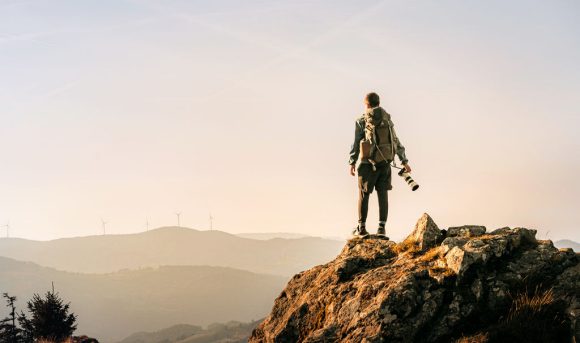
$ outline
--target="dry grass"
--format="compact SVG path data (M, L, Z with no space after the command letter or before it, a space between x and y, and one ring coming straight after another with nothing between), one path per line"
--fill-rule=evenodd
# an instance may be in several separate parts
M505 320L502 321L488 330L489 338L491 342L567 342L572 335L570 319L565 311L570 304L563 299L556 299L552 289L544 290L537 287L533 293L527 292L523 292L514 297L508 314Z
M416 240L412 238L408 238L403 241L403 242L399 243L394 246L393 251L398 254L404 253L406 252L414 254L420 251L419 242Z
M438 265L432 262L440 258L442 250L438 245L421 254L421 250L417 241L411 238L409 238L400 243L396 244L392 250L397 254L402 254L407 253L411 255L410 257L416 257L416 261L421 268L425 268L429 270L429 275L441 275L446 278L455 275L453 271L445 266Z
M457 343L514 342L567 342L572 335L570 323L566 313L567 303L561 299L556 299L552 289L544 290L536 288L534 292L522 292L513 297L508 314L505 319L485 329L485 332L480 332L472 336L463 337L454 342Z
M430 262L440 257L440 254L441 250L439 246L432 248L419 257L418 261L421 262Z
M484 234L480 236L478 236L470 237L475 239L486 240L493 239L499 237L496 235L488 234Z
M517 295L513 300L508 317L508 321L513 320L523 314L527 316L534 316L540 313L548 306L554 303L554 298L553 289L541 292L537 289L533 294L523 293Z
M467 337L463 337L458 340L455 341L455 343L484 343L488 342L488 334L484 333L479 333L475 335Z

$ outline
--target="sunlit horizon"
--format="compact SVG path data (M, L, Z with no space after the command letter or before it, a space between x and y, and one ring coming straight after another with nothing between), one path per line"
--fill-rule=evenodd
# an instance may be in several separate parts
M423 212L429 213L441 228L470 224L486 226L489 231L504 226L538 229L538 238L580 240L578 201L580 164L579 109L576 99L580 89L580 23L576 19L580 4L566 1L527 1L471 3L446 1L420 3L387 1L216 2L135 0L84 2L61 0L48 2L3 0L0 5L0 237L6 236L5 225L9 225L11 237L39 240L100 235L105 220L107 234L129 234L177 224L176 212L182 212L180 226L208 231L212 215L214 229L232 233L288 232L324 237L347 237L356 222L357 181L349 175L347 162L356 117L364 110L362 100L367 91L377 91L394 121L420 189L413 193L398 176L393 176L387 233L393 239L405 238ZM377 222L376 195L372 194L368 225L373 231Z

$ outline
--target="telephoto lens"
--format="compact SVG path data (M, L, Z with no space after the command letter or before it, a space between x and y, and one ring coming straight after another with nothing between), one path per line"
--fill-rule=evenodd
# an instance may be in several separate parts
M411 187L412 191L416 191L419 187L419 186L413 179L410 175L409 173L405 172L405 169L401 169L398 173L398 175L402 177L407 183L410 187Z

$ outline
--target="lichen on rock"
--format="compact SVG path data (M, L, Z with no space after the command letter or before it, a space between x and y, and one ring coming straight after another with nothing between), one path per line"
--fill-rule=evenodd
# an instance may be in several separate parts
M521 320L525 316L513 311L514 299L531 292L551 292L553 311L565 301L565 310L556 324L544 323L546 327L554 326L554 337L578 335L578 294L580 287L580 274L577 254L570 250L557 250L550 241L538 241L535 237L536 231L523 228L502 228L486 233L485 227L472 225L440 230L429 215L423 214L411 234L402 242L398 244L379 236L370 236L349 240L339 255L327 264L318 266L294 276L275 302L271 313L253 332L250 342L451 342L476 336L482 342L493 342L499 333L509 329L509 320ZM540 337L532 328L529 333Z

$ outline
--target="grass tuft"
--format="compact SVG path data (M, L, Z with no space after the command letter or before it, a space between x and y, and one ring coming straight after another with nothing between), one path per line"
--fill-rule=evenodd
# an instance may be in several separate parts
M399 254L407 252L413 254L418 252L421 251L420 246L418 241L412 238L408 238L401 242L395 245L394 249L393 249L395 253Z
M532 295L526 292L518 294L513 300L508 317L508 321L513 321L528 317L532 318L541 314L552 304L554 303L554 299L553 288L542 292L537 289Z
M430 262L440 257L441 248L438 246L430 249L421 256L419 257L418 261L421 262Z
M465 337L463 337L455 341L455 343L484 343L488 342L488 334L484 333L480 333L473 336Z
M484 343L523 342L530 343L535 342L539 343L550 342L569 342L572 336L571 323L565 311L570 304L562 299L556 299L552 289L543 290L538 287L534 292L522 292L513 297L509 312L505 319L493 325L483 332L456 340L455 343Z

